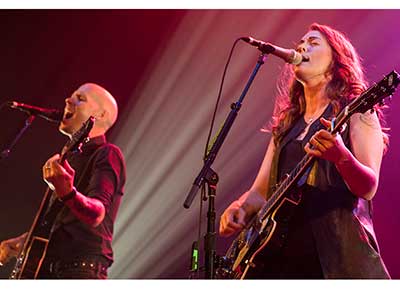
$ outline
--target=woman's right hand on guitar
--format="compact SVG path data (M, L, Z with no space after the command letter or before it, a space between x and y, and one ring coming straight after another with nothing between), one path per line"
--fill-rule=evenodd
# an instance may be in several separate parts
M229 236L243 229L251 217L258 212L258 211L266 201L261 194L256 191L252 190L245 193L237 200L231 203L229 207L225 210L221 217L220 221L220 225L219 232L221 236Z
M7 263L11 258L18 256L21 249L25 240L27 233L25 233L17 237L2 241L0 244L0 266Z
M221 217L220 222L220 226L219 231L221 236L229 236L240 230L244 228L245 224L246 211L242 208L241 209L239 200L235 200L237 201L232 202L230 206L225 210Z

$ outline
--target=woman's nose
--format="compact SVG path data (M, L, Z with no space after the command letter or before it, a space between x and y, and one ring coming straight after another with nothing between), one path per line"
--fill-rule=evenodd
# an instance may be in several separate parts
M302 45L298 46L297 50L299 53L303 53L306 52L306 48L305 45Z

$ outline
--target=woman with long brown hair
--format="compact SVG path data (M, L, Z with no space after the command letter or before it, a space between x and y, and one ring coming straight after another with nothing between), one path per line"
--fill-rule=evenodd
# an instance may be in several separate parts
M375 194L378 186L381 161L388 142L387 136L382 130L381 124L383 119L381 110L377 107L373 113L355 114L351 117L345 129L339 134L333 135L326 130L341 109L365 90L367 85L360 59L353 46L343 34L328 26L312 24L307 32L301 39L296 49L303 57L303 62L289 68L289 73L282 78L279 96L276 105L272 130L272 137L258 174L251 188L225 210L220 220L220 235L228 236L241 230L249 220L263 205L280 179L292 170L303 157L307 153L317 158L307 179L306 185L302 187L301 201L291 216L288 216L287 231L279 247L262 255L264 263L259 264L249 273L248 278L390 278L381 258L373 229L371 201Z

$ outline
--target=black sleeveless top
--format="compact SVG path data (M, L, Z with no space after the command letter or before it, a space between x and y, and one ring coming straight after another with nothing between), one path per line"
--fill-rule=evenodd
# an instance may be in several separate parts
M371 203L352 194L347 187L333 163L317 158L307 179L301 202L290 221L288 237L279 255L274 255L273 262L270 266L274 265L276 269L273 273L272 278L389 278L389 275L381 258L373 229ZM281 176L292 170L305 154L304 147L314 133L323 127L318 119L311 125L308 132L302 141L295 140L307 125L300 117L276 148L271 167L269 195ZM350 143L349 126L341 135L346 146L351 150ZM333 108L330 104L321 116L329 120L332 116Z
M276 279L321 279L323 276L311 228L309 217L306 211L308 199L303 197L300 204L295 207L287 228L286 236L280 248L272 248L268 250L274 253L265 253L263 258L264 264L257 270L257 274L250 274L249 278ZM285 174L289 174L296 166L305 155L304 147L301 140L295 138L291 138L281 150L278 165L278 179L282 179ZM307 126L303 120L302 127L306 128ZM302 123L300 119L299 123Z
M289 279L301 279L312 278L314 279L323 278L323 276L310 223L310 218L306 211L309 202L308 198L303 197L299 205L296 206L289 223L287 237L283 244L279 265L279 272L276 273L277 277ZM278 172L279 179L282 179L283 176L290 173L305 155L304 148L302 144L302 140L292 139L285 146L281 151L280 156Z

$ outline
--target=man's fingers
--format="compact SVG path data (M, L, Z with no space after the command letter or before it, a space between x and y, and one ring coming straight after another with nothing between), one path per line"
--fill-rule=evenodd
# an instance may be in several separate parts
M63 166L67 173L71 175L73 175L75 171L74 170L70 165L67 160L65 160Z
M58 154L56 154L54 155L46 161L42 168L45 173L46 170L50 170L52 169L57 165L60 158L60 155Z

